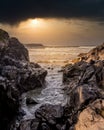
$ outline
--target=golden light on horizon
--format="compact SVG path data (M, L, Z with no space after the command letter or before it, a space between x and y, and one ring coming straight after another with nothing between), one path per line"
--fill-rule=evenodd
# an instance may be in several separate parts
M45 21L44 20L39 18L34 18L36 19L29 19L26 21L21 22L19 26L19 27L23 29L24 28L31 28L29 29L34 28L39 28L45 26Z
M37 19L33 19L32 21L31 19L31 24L34 25L38 25L39 24L39 20Z
M0 26L9 32L11 36L16 37L23 43L42 43L46 45L59 45L76 44L85 43L82 41L86 41L86 43L91 43L88 41L94 41L94 42L98 41L93 39L96 37L100 39L97 40L101 39L103 39L103 32L104 28L102 28L95 23L85 21L77 20L56 19L36 18L31 18L21 22L20 24L16 26L12 26L0 24ZM97 28L97 32L96 33L95 28Z
M28 22L28 23L30 26L31 27L43 26L42 19L41 20L39 19L30 19Z

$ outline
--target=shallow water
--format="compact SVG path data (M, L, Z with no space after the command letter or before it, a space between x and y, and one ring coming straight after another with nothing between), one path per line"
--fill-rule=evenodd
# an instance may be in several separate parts
M29 49L30 59L32 62L36 62L40 64L40 65L48 71L48 74L46 78L46 87L42 88L38 88L27 93L24 93L22 96L23 101L22 102L22 109L26 112L26 116L25 114L24 119L29 119L34 118L34 114L36 109L38 108L43 104L49 103L50 104L59 104L63 105L67 103L67 98L62 88L64 88L64 86L62 83L62 72L58 72L62 69L60 68L67 63L70 63L73 58L77 58L75 57L80 53L84 53L89 51L92 47L69 47L65 48L53 48L35 49ZM31 97L39 104L33 105L26 106L25 102L26 98L27 97Z
M46 87L42 88L36 88L36 89L31 91L27 93L24 93L22 96L23 101L22 102L22 109L26 112L26 116L25 114L24 119L27 119L34 118L34 114L36 109L38 108L43 104L52 104L54 105L59 104L63 105L67 103L67 100L65 94L64 96L64 91L61 89L64 87L62 83L62 74L61 72L57 72L62 68L60 67L61 68L55 67L57 68L51 68L52 66L49 67L52 69L48 69L47 67L48 74L46 78ZM39 103L35 105L32 105L26 106L25 101L26 103L25 99L26 101L26 97L31 97L37 102Z

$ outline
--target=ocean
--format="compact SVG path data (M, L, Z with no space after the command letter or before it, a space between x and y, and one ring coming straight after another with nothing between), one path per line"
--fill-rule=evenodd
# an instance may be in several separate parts
M79 47L55 47L37 48L28 48L29 51L30 61L33 62L40 64L43 68L47 70L48 73L46 77L46 83L45 88L43 85L43 88L36 88L36 89L23 94L22 97L23 101L21 106L23 110L24 110L26 114L24 117L24 119L30 119L34 118L34 114L36 110L37 109L43 104L51 104L55 105L59 104L63 105L67 103L68 102L67 99L68 99L67 96L63 90L63 89L65 86L62 82L63 75L62 72L60 72L62 66L63 66L66 64L71 63L74 58L76 58L79 53L85 53L92 49L94 47L90 46L83 46ZM26 97L30 97L35 100L35 101L39 103L36 105L27 106L25 103Z
M95 47L93 46L81 46L79 47L53 47L37 48L29 48L30 61L38 63L43 66L43 65L48 66L52 65L52 66L56 67L54 66L61 66L71 62L72 60L76 58L79 53L85 53L92 49L93 48Z

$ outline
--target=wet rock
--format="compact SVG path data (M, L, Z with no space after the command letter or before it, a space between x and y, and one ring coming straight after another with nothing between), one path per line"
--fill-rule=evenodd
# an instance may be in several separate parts
M78 55L78 57L81 59L79 60L84 60L88 62L91 60L104 60L104 43L96 47L87 53L83 53Z
M79 116L78 121L75 127L76 129L77 130L87 130L91 129L96 130L103 130L104 128L104 100L96 100L85 109L81 112Z
M75 116L73 119L67 120L68 114L66 108L60 105L56 105L47 104L43 105L38 109L36 110L35 115L36 118L34 119L27 120L20 122L20 124L17 128L16 126L13 128L16 128L16 130L18 129L19 130L66 130L70 127L68 127L70 124L70 122L73 122L74 124L75 120Z
M99 83L104 80L103 77L104 71L103 73L104 69L104 62L102 61L95 61L95 63L93 64L82 61L77 63L76 64L67 66L64 70L63 75L63 82L68 83L70 88L72 83L72 87L75 87L74 82L75 80L76 86L77 86L81 84L81 85L84 84L93 84L94 82L95 86L101 87L96 83Z
M76 130L86 130L91 129L98 130L103 128L101 122L104 122L103 115L103 108L104 90L104 52L103 54L104 48L104 44L103 44L92 50L87 54L80 55L84 57L80 60L80 61L73 64L66 65L64 68L63 75L63 82L67 87L64 89L66 94L68 98L67 107L68 110L66 115L69 115L69 124L70 124L69 129L72 127L74 128L74 125ZM93 115L93 120L92 117L92 113L96 112L94 111L98 112ZM76 121L74 124L74 117L76 117ZM96 120L98 122L93 122ZM78 124L75 126L76 122ZM98 121L100 118L100 122ZM100 106L100 108L97 107ZM101 104L102 101L102 106ZM101 123L101 128L100 126ZM99 117L98 115L99 113Z
M76 106L77 109L81 107L82 103L83 104L89 103L97 98L98 98L102 95L101 92L103 90L100 90L103 85L104 79L103 74L104 76L104 65L103 61L97 61L93 64L88 63L86 62L82 62L82 61L66 68L63 74L63 82L67 84L66 93L71 96L68 97L70 97L69 104L74 107Z
M32 120L30 120L30 122L34 122L33 128L37 130L86 130L92 129L96 130L103 129L104 115L104 66L104 61L102 60L98 60L98 58L92 59L89 60L91 61L87 61L87 57L86 56L88 54L83 54L84 56L80 61L81 62L76 62L73 64L68 64L64 67L63 68L63 83L64 83L66 87L65 92L67 95L67 104L64 105L66 106L57 105L53 105L47 104L43 105L38 109L36 110L35 115L37 122L36 122ZM24 128L27 129L29 125L29 129L33 129L31 127L31 123ZM23 124L26 122L22 122Z
M9 125L17 113L19 106L19 92L16 88L14 83L10 83L9 80L6 80L8 79L0 76L0 129L8 130L6 129L11 126L9 126Z
M59 128L64 128L64 123L63 122L65 121L60 121L64 119L62 119L63 113L63 108L57 105L57 106L52 105L48 104L47 104L42 106L36 111L35 116L36 114L36 119L32 119L23 121L21 121L20 125L18 127L14 126L15 129L16 127L16 130L18 129L19 130L62 130ZM62 129L64 130L66 129Z
M27 105L32 105L33 104L34 105L39 103L32 98L31 97L27 97L26 102Z
M47 69L51 70L55 69L53 67L48 67Z
M28 120L22 121L20 125L17 129L20 130L42 130L40 129L39 129L39 125L40 125L38 120L36 119L32 119ZM16 127L15 126L15 128L16 128Z
M48 69L51 69L51 67L48 67Z
M0 32L1 35L0 34L0 38L1 36L2 38L4 40L0 41L0 58L2 62L2 59L6 56L8 56L16 60L20 60L29 61L29 57L27 49L24 47L24 45L19 42L18 39L14 38L10 38L7 32L4 31L4 34L5 32L7 36L4 36L3 31L2 29L2 33ZM3 33L3 37L2 35Z
M27 49L24 47L24 45L19 42L17 38L10 38L9 40L8 49L6 49L5 54L6 55L7 55L12 58L18 60L20 60L29 61L29 57Z
M0 49L2 47L6 45L8 43L9 37L8 33L5 31L1 29L0 30ZM3 45L3 46L2 46L2 45Z
M45 82L45 78L47 74L47 71L42 68L41 67L41 66L35 63L30 63L29 61L29 57L27 49L24 46L24 45L19 42L18 39L9 37L8 33L0 29L0 129L5 130L9 129L10 127L10 126L17 115L19 116L18 118L19 120L20 115L22 115L19 109L20 103L20 97L22 93L36 88L37 87L41 87L43 86Z
M59 71L58 69L58 73L64 72L63 71L62 67Z
M47 120L49 122L54 124L55 120L54 122L54 118L58 118L57 119L62 117L63 113L63 107L61 105L57 105L45 104L46 105L42 105L36 112L36 117L40 119L41 118L43 120Z

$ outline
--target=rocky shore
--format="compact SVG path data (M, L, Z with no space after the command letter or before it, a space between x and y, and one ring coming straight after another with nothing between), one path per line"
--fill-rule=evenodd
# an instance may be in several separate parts
M102 130L104 127L104 61L102 60L104 56L104 54L100 52L104 50L103 49L104 44L101 45L92 50L87 54L85 54L90 56L86 59L82 59L78 62L73 64L66 65L64 68L63 73L63 84L65 85L64 92L66 93L67 97L67 102L64 106L60 105L45 104L43 105L34 113L35 117L34 119L22 121L19 127L19 130L70 130L87 130L91 129L98 130ZM97 60L90 57L91 52L96 51L94 50L99 50L97 53L98 55L101 53L101 59L97 59ZM96 49L100 47L101 49Z
M45 78L48 72L38 64L29 62L29 58L27 49L15 38L10 38L7 32L0 29L0 129L3 130L90 130L88 129L97 130L104 130L104 44L101 45L93 49L89 52L85 54L80 54L78 57L79 61L73 64L66 65L63 69L63 78L64 92L67 98L67 102L63 105L44 104L37 109L34 114L34 118L28 119L23 120L22 118L26 113L20 108L21 102L21 95L25 92L35 89L39 87L43 87L45 84ZM38 103L31 98L27 98L26 101L27 105L32 104L36 104Z
M68 106L72 107L72 111L73 111L75 116L77 116L77 120L75 124L73 129L78 130L87 130L91 129L96 130L100 130L104 129L104 44L101 45L96 47L86 54L80 54L79 57L80 57L80 61L73 64L68 65L64 68L63 77L63 82L68 85L67 86L65 89L65 90L69 97Z
M45 80L46 74L47 76L47 71L40 67L40 65L34 63L30 63L29 61L29 57L27 49L15 38L10 38L10 37L7 32L3 31L5 30L0 29L0 129L5 130L10 129L10 125L11 125L15 117L21 113L20 111L19 113L20 100L21 94L25 92L37 88L35 87L40 87L44 86Z

